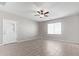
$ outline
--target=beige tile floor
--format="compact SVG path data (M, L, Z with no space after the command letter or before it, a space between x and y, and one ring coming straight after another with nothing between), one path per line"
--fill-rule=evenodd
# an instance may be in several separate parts
M0 46L0 56L79 56L79 45L77 44L69 43L61 42L50 40L32 40L24 42L23 42L11 44L4 45Z

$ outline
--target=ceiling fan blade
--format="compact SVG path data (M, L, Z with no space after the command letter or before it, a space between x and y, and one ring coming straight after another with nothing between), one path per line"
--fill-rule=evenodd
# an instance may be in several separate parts
M46 17L48 17L48 15L43 15Z
M40 14L40 11L38 11L36 12Z
M37 13L35 16L39 16Z
M43 12L43 10L39 10L41 11L42 14Z
M43 14L48 14L50 12L46 12Z

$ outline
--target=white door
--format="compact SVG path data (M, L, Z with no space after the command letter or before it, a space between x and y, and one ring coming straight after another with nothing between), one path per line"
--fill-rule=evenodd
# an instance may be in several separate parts
M12 43L12 42L16 42L16 22L11 20L3 20L3 44Z

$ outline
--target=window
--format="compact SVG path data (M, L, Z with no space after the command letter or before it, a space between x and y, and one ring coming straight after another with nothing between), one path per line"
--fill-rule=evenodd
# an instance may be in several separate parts
M48 24L48 34L61 34L61 22L56 23Z

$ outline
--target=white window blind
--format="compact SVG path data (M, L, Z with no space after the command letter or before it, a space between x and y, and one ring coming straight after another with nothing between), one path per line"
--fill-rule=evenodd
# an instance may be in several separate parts
M56 23L48 24L48 34L61 34L61 22Z

